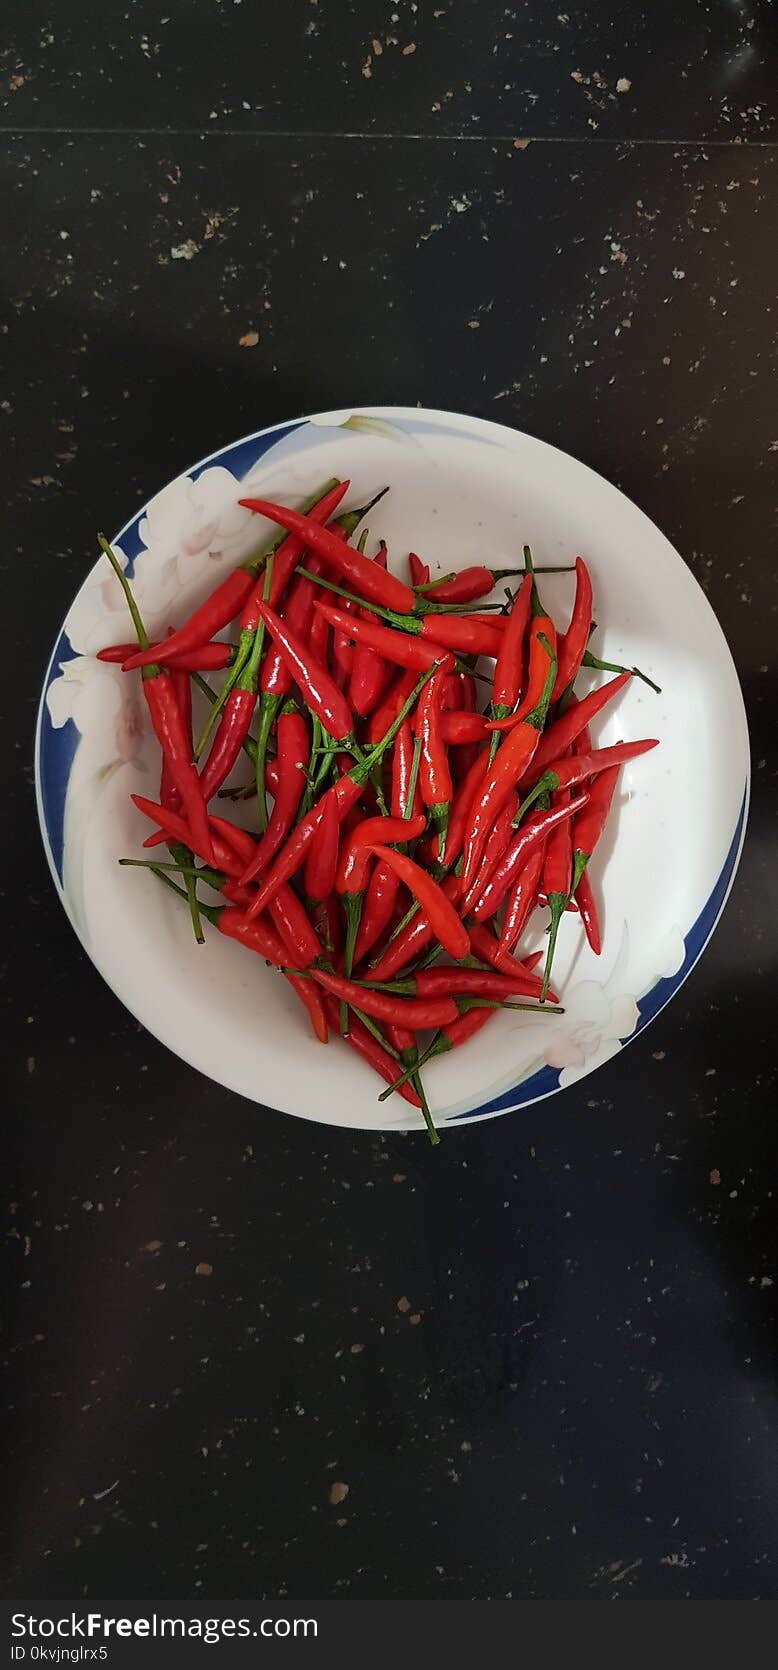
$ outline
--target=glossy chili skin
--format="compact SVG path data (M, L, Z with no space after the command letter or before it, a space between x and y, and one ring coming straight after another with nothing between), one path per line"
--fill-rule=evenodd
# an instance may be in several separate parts
M435 935L431 923L422 907L384 950L371 966L370 973L372 980L383 981L391 979L427 947ZM461 888L459 877L449 875L441 882L441 890L451 903L458 898Z
M567 631L558 638L558 663L556 679L551 698L552 703L556 702L576 677L586 650L591 629L593 596L591 580L585 563L579 556L576 560L576 592L570 624Z
M345 1040L387 1084L393 1084L398 1075L397 1063L391 1055L380 1046L357 1016L352 1012ZM339 1018L337 1001L326 993L324 997L325 1013L334 1031L338 1030ZM422 1106L419 1097L410 1084L406 1083L397 1087L397 1093L417 1110Z
M242 750L243 742L248 733L256 705L256 692L236 686L229 694L200 779L202 796L208 802L225 781Z
M496 662L491 701L492 713L495 718L501 718L511 713L518 703L522 674L524 641L530 616L530 610L533 582L532 577L529 573L524 578L512 606Z
M461 910L464 915L483 891L489 879L502 859L512 838L513 830L512 822L517 808L518 795L513 791L496 817L487 837L479 865L471 886L463 896Z
M415 552L408 552L408 563L410 583L413 588L426 584L430 578L429 566L422 561Z
M584 870L577 881L575 895L587 940L594 954L600 956L602 948L602 938L597 907L588 872Z
M321 953L320 942L300 900L288 884L284 884L269 905L269 915L280 937L288 947L296 966L300 968L307 968Z
M459 1013L453 999L444 996L426 999L404 998L368 989L348 979L321 969L314 969L313 978L336 998L380 1021L392 1020L412 1031L431 1030L457 1018Z
M340 742L354 737L354 718L347 701L330 676L325 666L311 656L307 646L267 604L259 604L259 615L284 658L307 705L319 719L329 734Z
M374 649L365 644L357 644L354 648L348 691L349 702L354 712L363 718L375 708L385 686L387 677L387 664L384 658ZM382 546L372 561L386 569L386 548Z
M551 918L549 930L548 946L541 992L545 996L555 953L559 926L566 909L572 881L572 837L571 824L569 818L557 825L551 832L546 842L540 887L545 895ZM561 789L552 796L552 809L558 809L570 805L570 790Z
M592 750L585 753L573 753L565 759L558 760L544 770L534 786L534 793L539 794L573 787L613 767L618 767L646 753L658 745L658 739L642 739L628 743L620 742L600 750Z
M438 967L421 970L402 983L404 990L406 983L411 994L423 998L451 995L478 996L499 1000L514 997L537 997L540 980L528 973L515 961L512 970L503 971L456 967Z
M144 672L143 689L154 730L168 764L171 778L181 798L181 804L198 844L194 847L207 863L214 863L214 857L205 803L198 774L191 760L191 736L187 736L182 715L175 694L174 684L169 674L161 670L155 673L153 667L145 667Z
M509 888L534 849L544 844L547 837L557 824L570 818L583 797L573 805L531 814L521 826L471 910L477 921L487 921L496 911Z
M232 847L209 831L209 845L210 857L199 847L197 838L184 816L147 798L133 794L131 798L135 805L164 833L149 838L144 844L151 846L167 842L169 837L189 847L203 862L239 878L245 866L238 860Z
M539 690L541 672L534 669L531 650L527 700L532 696L533 704L523 720L514 726L503 739L476 795L470 817L464 846L463 885L466 893L474 880L487 837L495 819L529 765L538 746L556 666L555 661L548 653L550 641L544 638L537 640L545 663L545 682Z
M455 959L460 959L468 954L469 946L469 936L456 910L444 891L429 873L405 854L384 846L375 846L372 851L391 867L408 888L430 923L434 935L447 953Z
M398 732L392 752L391 808L393 817L400 818L421 816L422 804L417 775L413 796L413 806L409 808L408 799L410 792L414 758L414 737L410 721L406 720ZM406 839L413 838L407 835Z
M131 667L145 666L155 660L155 653L166 661L170 656L189 652L210 640L238 614L252 591L256 577L265 564L269 554L278 552L284 541L282 536L275 536L261 551L227 576L205 601L165 643L162 651L143 650L133 655L125 665ZM330 481L307 502L310 511L323 496L339 484Z
M442 703L447 673L440 671L429 680L422 693L417 710L416 731L421 743L419 785L422 801L428 809L433 824L439 835L439 856L443 856L445 845L445 834L449 818L453 787L446 749L442 734Z
M334 888L337 870L340 824L337 803L333 795L329 794L325 797L325 810L318 829L316 840L308 845L305 863L304 890L309 898L320 901L328 897Z
M416 675L414 669L408 668L397 673L385 695L368 719L365 732L367 745L373 745L379 741L399 712L414 686Z
M361 893L366 886L372 851L377 841L384 844L416 839L426 827L426 819L422 816L409 819L377 816L360 820L343 843L338 863L335 885L339 894Z
M288 835L299 807L305 784L304 770L309 759L309 741L307 725L301 715L292 707L281 712L277 725L278 752L275 763L277 775L273 809L267 827L262 836L243 879L245 883L253 880L266 869Z
M165 656L165 663L171 671L218 671L230 666L235 659L236 651L234 645L220 642L209 642L188 653ZM109 646L97 653L96 659L107 664L123 664L137 652L137 643L125 643ZM164 639L161 644L150 646L157 651L164 646Z
M389 866L379 861L375 865L369 878L355 943L354 958L355 965L359 964L379 941L390 922L401 885L399 878Z
M279 546L274 558L268 602L273 608L277 607L306 548L304 539L294 535L288 535ZM320 526L325 524L339 506L349 486L348 480L338 484L322 497L314 509L309 512L310 520ZM257 581L257 602L262 600L262 585Z
M418 671L424 670L439 660L443 651L439 642L429 643L416 636L407 635L385 625L350 615L341 609L317 599L315 608L334 628L344 630L357 643L362 643L376 649L390 665L402 666Z
M460 655L482 655L496 659L502 642L502 631L491 617L485 621L466 615L449 615L432 613L424 616L420 624L420 635L423 641L440 645Z
M629 672L624 672L611 680L605 685L589 694L567 709L564 714L552 721L545 731L532 764L532 773L528 774L527 782L535 781L545 767L563 757L580 732L624 687L633 675Z
M238 501L246 508L266 516L301 537L305 545L317 552L327 564L348 581L350 586L358 595L382 607L401 612L412 611L415 600L412 590L393 575L383 570L349 545L332 530L320 527L307 516L265 500L251 498Z

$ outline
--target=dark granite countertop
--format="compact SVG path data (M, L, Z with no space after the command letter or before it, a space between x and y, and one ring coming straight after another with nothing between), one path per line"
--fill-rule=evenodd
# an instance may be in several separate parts
M542 5L289 0L286 8L201 0L58 8L10 0L2 65L3 306L0 413L8 519L0 554L5 612L1 1017L3 1023L11 1281L7 1586L35 1597L775 1598L778 1517L775 1361L775 833L776 573L775 259L777 227L775 10L754 0L629 7L607 0L556 13ZM434 1153L421 1140L330 1130L255 1108L201 1079L136 1027L81 952L53 893L36 829L31 742L39 684L62 613L92 558L95 525L116 525L190 461L248 430L303 412L355 403L419 403L494 417L559 444L614 480L665 529L707 592L731 644L748 705L755 772L750 832L732 900L700 967L647 1034L581 1085L512 1117L451 1133Z

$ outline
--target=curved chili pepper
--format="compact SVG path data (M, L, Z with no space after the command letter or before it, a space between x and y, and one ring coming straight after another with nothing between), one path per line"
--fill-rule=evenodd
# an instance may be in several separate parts
M292 703L287 703L282 710L277 725L278 754L275 762L271 762L277 775L272 814L243 878L244 883L254 880L267 866L280 848L291 827L298 809L305 785L305 770L309 756L308 732L305 722ZM270 778L270 764L266 771L266 780Z
M491 619L485 622L469 615L448 615L428 614L411 626L404 622L404 629L409 632L417 631L423 641L440 645L459 654L491 657L496 660L502 641L502 631Z
M232 665L236 659L237 651L234 644L220 642L209 642L190 652L176 655L166 655L165 662L171 671L192 672L219 671ZM123 664L137 651L137 644L128 643L109 646L97 653L96 659L107 664ZM150 645L151 649L157 650L160 645Z
M491 876L505 854L513 833L513 823L518 802L518 795L514 790L496 816L491 829L487 835L480 862L471 886L463 896L460 912L464 916L482 892Z
M569 818L578 807L586 802L587 795L583 795L570 806L532 813L522 825L486 885L483 892L472 907L472 913L478 922L488 920L497 910L506 893L534 849L543 845L548 835L558 824Z
M309 898L322 901L333 891L337 869L340 822L337 801L331 793L324 796L324 810L315 841L309 844L305 863L304 890Z
M355 733L353 715L346 700L323 665L314 661L308 652L307 647L270 606L263 603L259 607L259 615L284 658L307 705L334 739L340 742L353 742Z
M205 601L166 642L158 657L167 661L171 656L189 652L210 640L240 612L269 556L279 550L284 541L284 534L277 534L257 553L248 559L222 581ZM306 502L307 510L312 511L323 496L338 486L337 480L332 478ZM131 656L125 666L131 668L148 664L154 660L154 650L144 649L141 653Z
M466 956L469 949L469 936L452 903L438 883L424 870L406 855L391 848L377 845L372 850L391 867L412 893L431 926L434 935L448 954L457 960Z
M572 787L614 766L619 766L641 756L658 745L658 739L643 739L630 743L621 742L606 748L558 760L551 766L544 769L531 791L522 803L516 818L517 823L531 804L544 793Z
M335 799L340 822L358 800L374 766L391 744L403 720L412 710L422 687L430 673L429 668L420 678L380 742L329 789L298 824L261 884L251 911L257 913L264 909L283 881L289 880L303 862L307 848L319 829L328 797Z
M381 981L388 980L404 968L428 945L434 936L433 929L423 908L421 907L389 943L371 965L372 978ZM441 884L441 891L451 903L458 898L461 890L460 878L449 874Z
M368 989L348 979L315 967L312 971L312 978L341 1001L378 1020L391 1020L411 1030L418 1031L437 1028L458 1017L459 1011L453 999L445 996L428 999L407 999Z
M367 744L372 746L382 737L400 710L414 686L416 674L414 669L408 668L398 673L386 694L367 720L365 735Z
M323 996L314 982L306 977L300 978L286 972L284 976L308 1012L314 1034L318 1042L326 1044L328 1040L328 1030L326 1013Z
M192 703L190 679L186 673L178 669L172 673L173 692L181 713L184 729L191 748L192 734ZM161 767L159 796L161 805L175 812L180 809L181 797L174 783L167 757L163 754ZM185 886L195 940L202 945L204 941L197 897L197 881L193 874L185 873ZM194 862L192 851L185 843L170 841L168 845L171 856L182 871L188 871Z
M510 714L517 705L521 681L524 638L529 620L533 581L531 574L526 574L512 605L496 662L491 701L492 718L500 719Z
M430 574L429 566L421 561L417 554L409 551L407 559L411 586L417 588L429 582Z
M602 938L597 908L589 876L584 869L576 882L575 895L587 940L594 954L600 956L602 948Z
M576 574L576 591L570 624L566 632L558 638L558 662L557 675L551 698L552 703L556 702L576 677L586 650L592 622L592 607L593 597L591 581L586 565L582 558L578 557L575 564Z
M284 884L278 891L268 908L273 923L280 937L287 946L298 968L307 968L321 953L320 942L300 900L288 884Z
M256 849L256 843L248 831L219 816L212 814L208 818L214 835L223 839L231 847L237 858L241 860L244 865L250 862Z
M538 771L546 765L563 756L582 729L623 689L633 675L630 671L624 671L605 685L591 692L568 709L548 726L533 763L533 769ZM491 722L487 728L497 731L509 730L516 721L516 714L505 720Z
M441 740L445 745L458 747L483 742L486 732L486 722L481 714L463 710L451 710L441 713L440 730Z
M576 818L572 833L573 865L571 893L580 899L580 882L592 853L603 831L614 795L620 767L614 765L594 779L588 791L588 803ZM594 901L590 890L584 889L584 897L592 931L590 942L594 950L593 938L601 942ZM588 937L591 929L584 918L584 924Z
M153 728L169 770L170 778L180 796L183 809L198 845L192 840L189 844L209 863L215 862L206 809L198 775L191 759L191 737L187 733L170 674L148 656L142 675L142 685ZM111 547L103 535L98 533L98 541L122 587L139 644L147 651L149 639L128 580ZM166 645L174 641L172 637L165 641Z
M439 582L429 582L435 601L451 603L467 603L488 595L501 580L508 578L522 571L511 568L494 570L484 566L474 565L459 571L453 578ZM416 582L418 586L425 582Z
M385 864L378 862L371 873L366 892L354 949L354 963L358 966L381 937L390 922L401 884L394 872Z
M350 977L353 967L356 940L362 912L364 892L373 846L376 841L388 842L412 839L421 834L426 826L426 819L421 816L416 819L374 817L360 821L348 836L339 860L335 885L340 896L346 920L346 932L343 965L345 975Z
M566 820L553 829L547 840L543 859L542 886L550 913L549 937L541 990L541 1000L545 998L548 988L561 920L565 912L571 890L572 866L571 821ZM571 792L565 788L552 797L552 808L569 805Z
M354 642L366 644L375 649L390 663L419 671L426 670L440 660L443 652L438 644L423 642L417 637L396 631L385 625L349 615L342 610L317 599L315 608L334 628L346 631Z
M344 1039L390 1087L397 1076L397 1063L368 1031L358 1016L352 1013L349 1030ZM325 1013L334 1030L338 1028L338 1008L336 1000L324 995ZM415 1090L408 1083L398 1087L398 1093L415 1108L421 1108L421 1102Z
M260 498L251 498L238 501L246 508L263 515L301 537L304 543L319 554L330 567L343 576L360 596L388 609L403 612L413 610L415 599L412 590L393 575L382 570L329 529L318 526L310 517Z
M464 848L463 887L466 893L474 879L487 836L495 818L529 764L538 745L556 672L556 661L546 637L542 634L538 641L546 656L546 676L542 690L536 695L538 681L531 664L528 692L535 695L534 704L521 723L516 725L502 741L477 793L470 816Z
M514 958L500 946L492 931L479 923L471 920L469 927L472 953L482 961L488 963L500 973L511 974L516 966ZM518 965L526 978L536 982L535 991L539 994L541 977L534 973L535 966L542 956L542 952L538 951L520 960ZM557 1001L551 994L551 1001Z
M490 1008L476 1008L467 1011L442 1028L422 1055L417 1055L414 1068L407 1068L406 1073L395 1079L387 1091L381 1094L379 1101L384 1100L393 1090L401 1095L406 1087L405 1078L413 1071L418 1072L420 1068L436 1057L467 1042L481 1030L497 1011Z
M345 841L339 858L335 885L338 893L345 897L351 894L361 894L366 884L370 860L377 842L385 844L415 839L422 833L426 825L426 820L423 815L415 818L373 817L360 820Z
M450 813L453 785L450 770L441 732L441 706L447 674L439 670L428 682L420 697L416 721L416 732L421 744L419 775L419 786L423 803L427 808L438 839L438 857L442 861L445 854L446 834Z
M282 598L306 547L305 540L291 534L282 540L274 557L273 571L268 600L271 607L276 608ZM308 514L311 522L319 526L326 523L340 504L349 486L349 481L339 483L320 498ZM254 606L262 600L262 585L258 580L254 590Z
M393 818L406 819L421 815L421 801L418 783L418 765L415 760L420 751L415 742L410 721L406 720L401 726L397 734L392 752L392 773L391 810ZM407 832L404 839L411 839Z
M365 644L357 644L354 648L348 692L350 704L354 712L363 717L373 710L380 698L386 682L387 664L379 653ZM386 547L382 545L373 559L381 568L386 568Z
M364 983L367 989L388 989L395 994L423 999L450 995L477 996L502 1000L513 996L538 997L540 981L522 969L515 961L512 970L506 972L473 968L438 967L420 970L414 975L377 988L373 982Z
M205 850L201 850L197 838L185 818L173 811L145 797L134 794L130 797L136 806L156 825L161 833L149 837L143 846L154 846L168 843L169 838L181 842L188 847L204 862L240 879L244 866L237 858L233 848L221 838L209 833L211 858L207 857Z

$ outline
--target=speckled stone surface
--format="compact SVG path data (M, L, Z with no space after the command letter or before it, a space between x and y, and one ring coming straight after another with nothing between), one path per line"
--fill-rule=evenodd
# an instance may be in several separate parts
M776 203L774 15L767 6L589 7L549 20L545 7L288 5L260 30L254 7L189 1L161 19L144 3L54 22L36 6L11 6L3 73L1 414L6 522L0 560L4 602L2 951L0 961L11 1304L6 1442L10 1451L8 1589L31 1596L776 1598L775 1180L776 428L774 381ZM469 410L533 431L583 458L629 492L678 545L718 610L744 685L753 740L754 794L749 838L733 896L710 949L674 1003L636 1043L583 1084L510 1118L450 1133L434 1154L418 1139L374 1137L297 1123L228 1096L139 1032L81 953L52 891L36 831L31 742L40 680L63 611L93 555L93 528L118 523L189 462L250 428L321 407L394 401Z

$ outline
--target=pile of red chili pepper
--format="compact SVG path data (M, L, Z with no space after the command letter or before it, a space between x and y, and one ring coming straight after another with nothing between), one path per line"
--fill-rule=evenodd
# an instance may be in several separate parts
M527 549L518 570L473 566L438 577L412 552L406 582L389 571L385 544L367 556L367 531L351 543L372 505L343 511L348 481L324 483L299 511L253 497L239 502L278 526L275 538L223 580L181 627L150 643L126 576L105 538L99 540L124 590L137 641L105 648L99 658L139 673L162 758L159 798L131 797L154 827L144 846L164 849L157 859L120 861L148 868L187 902L196 938L201 944L203 918L281 971L304 1007L317 1040L340 1034L393 1090L422 1112L432 1141L438 1140L420 1077L425 1061L467 1042L502 1008L561 1013L550 982L559 925L566 912L577 912L592 950L602 949L598 910L586 866L604 828L621 766L656 745L652 739L595 749L589 725L639 671L603 662L591 653L592 587L586 564L577 559L571 622L559 633L539 597L537 574ZM547 950L526 956L518 945L538 905L549 911ZM615 675L580 697L573 688L582 667ZM200 735L192 735L193 690L207 703ZM497 582L513 577L503 603L491 600ZM254 833L235 819L238 806L253 815ZM218 694L205 676L224 671ZM231 642L217 636L238 621Z

